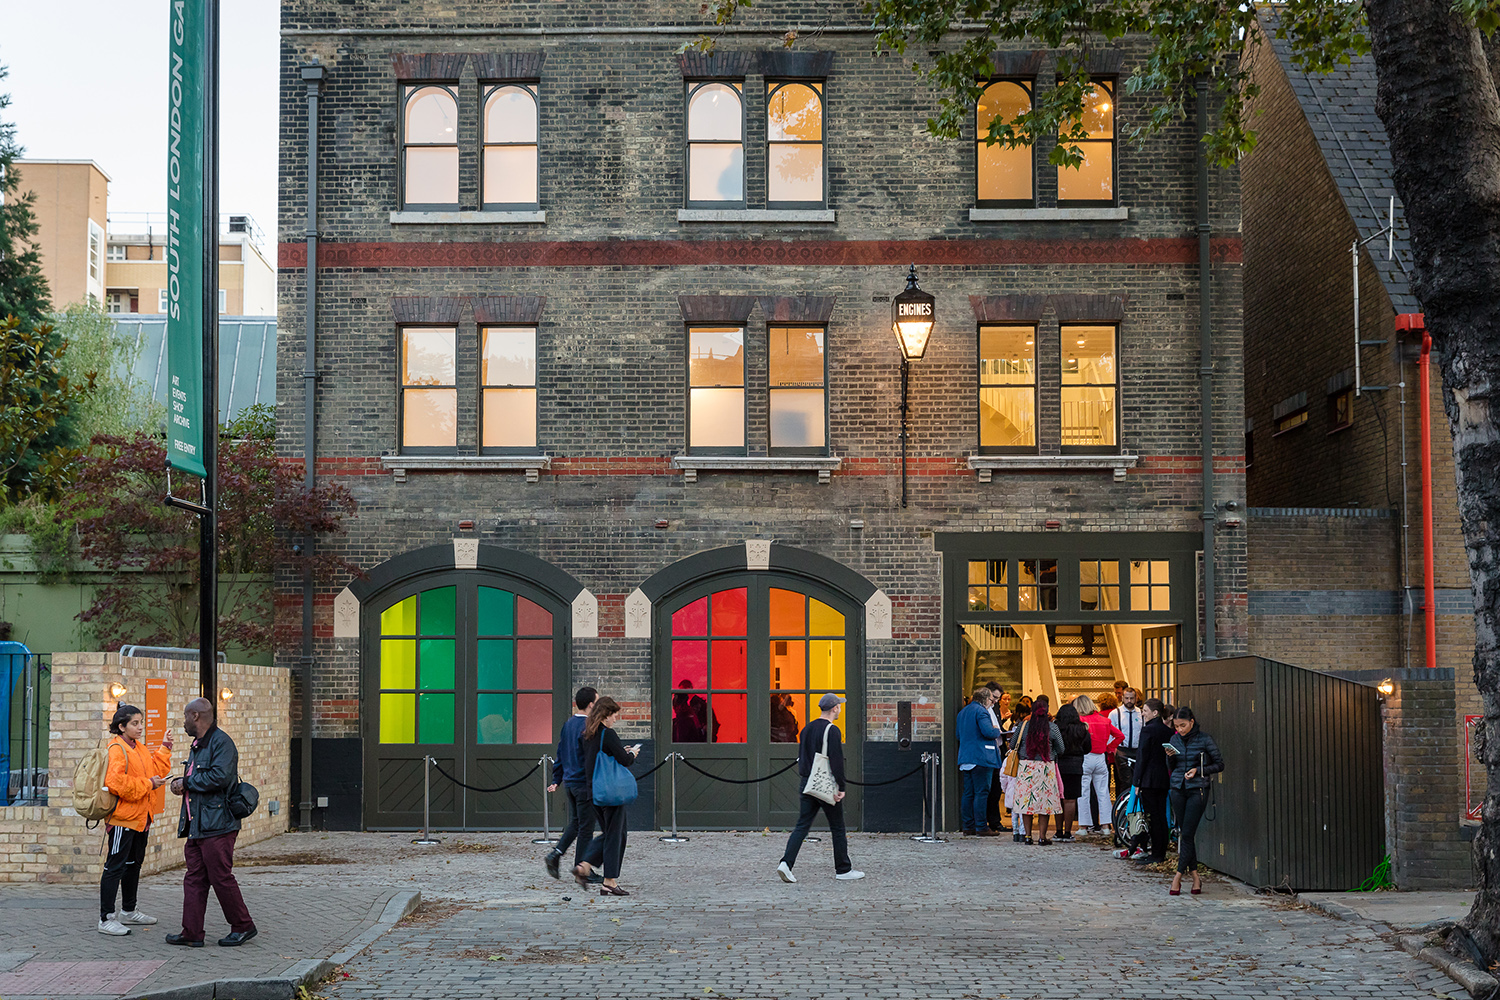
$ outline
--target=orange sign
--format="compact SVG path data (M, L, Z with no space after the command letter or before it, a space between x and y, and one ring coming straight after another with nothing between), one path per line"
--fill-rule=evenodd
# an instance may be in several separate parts
M160 745L168 727L167 684L166 679L148 679L145 684L145 694L144 717L145 726L144 741L146 746L153 749ZM152 799L152 814L160 814L165 808L165 787L155 790Z

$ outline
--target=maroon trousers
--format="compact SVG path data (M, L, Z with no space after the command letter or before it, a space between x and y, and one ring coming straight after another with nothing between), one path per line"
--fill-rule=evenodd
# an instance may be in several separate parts
M233 854L237 831L213 837L187 840L185 849L186 871L184 878L182 937L189 940L204 940L204 923L209 889L211 885L232 932L245 932L255 928L232 870Z

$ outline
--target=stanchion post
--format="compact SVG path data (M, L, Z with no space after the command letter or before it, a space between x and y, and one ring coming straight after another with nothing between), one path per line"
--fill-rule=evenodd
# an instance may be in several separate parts
M945 843L946 839L938 836L938 818L941 814L940 793L941 758L939 753L934 752L924 754L922 760L929 770L925 778L928 785L928 792L924 806L927 814L923 817L931 824L924 823L923 833L910 839L923 843Z
M422 837L412 840L414 844L425 846L439 845L440 841L430 836L430 770L434 759L429 755L424 755L423 759L424 767L423 825Z
M922 816L918 834L910 836L910 840L918 842L926 842L928 838L928 791L930 783L926 772L930 764L931 753L923 752L920 757L920 762L923 768L922 783L923 794L922 807Z
M671 791L671 830L670 835L659 838L660 842L671 843L686 843L690 839L679 835L677 816L677 773L676 762L682 755L676 752L671 752L668 758L671 762L671 773L670 777Z
M538 845L553 845L558 841L550 836L550 798L547 788L551 774L547 765L555 761L549 756L545 754L540 757L539 764L542 775L542 795L544 828L542 837L533 839L532 843Z

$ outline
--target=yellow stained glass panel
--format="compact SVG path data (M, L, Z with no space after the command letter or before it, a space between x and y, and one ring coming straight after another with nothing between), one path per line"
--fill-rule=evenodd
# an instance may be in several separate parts
M380 674L380 687L384 689L415 689L416 671L416 639L384 639L381 643Z
M380 742L384 744L415 744L415 727L416 695L412 693L381 693L380 698Z
M809 643L808 668L809 688L816 690L840 690L845 687L845 642L841 640L814 640Z
M845 632L845 619L843 615L824 603L815 599L810 599L810 626L809 635L835 636L843 636Z
M417 597L411 596L385 610L381 615L381 635L416 635L416 611Z

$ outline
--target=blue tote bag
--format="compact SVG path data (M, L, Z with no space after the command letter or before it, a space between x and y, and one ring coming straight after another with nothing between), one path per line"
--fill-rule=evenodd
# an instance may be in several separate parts
M636 800L638 793L637 779L631 772L612 757L601 750L597 757L592 780L593 803L602 806L620 806Z

